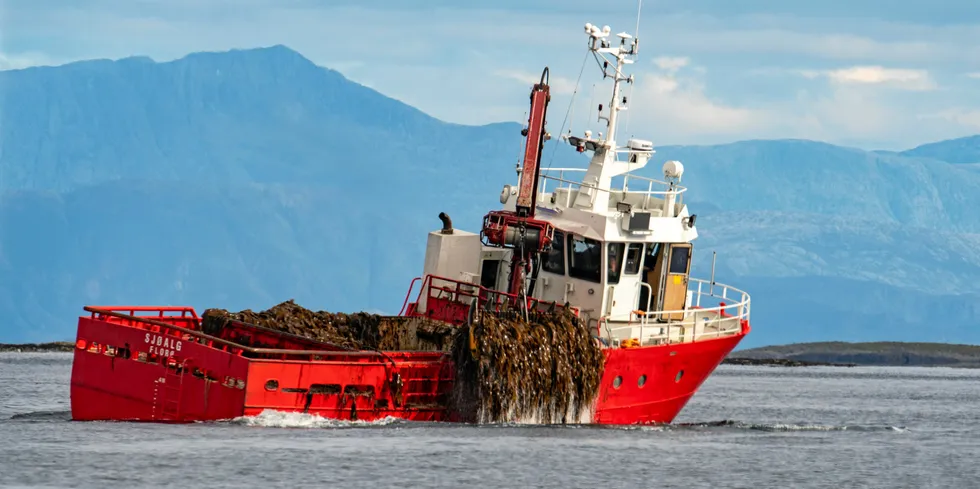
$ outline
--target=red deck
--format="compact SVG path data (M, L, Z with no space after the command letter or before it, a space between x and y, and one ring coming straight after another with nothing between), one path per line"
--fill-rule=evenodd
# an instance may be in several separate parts
M446 406L455 371L448 355L437 351L394 352L342 351L338 347L240 324L223 329L219 338L202 332L200 319L192 308L136 307L86 307L92 315L80 317L71 379L71 411L74 420L123 420L169 422L207 421L257 414L266 409L309 413L336 419L374 420L387 417L426 421L454 421ZM698 342L646 347L606 349L607 362L592 421L605 424L670 423L703 382L749 330L745 323L741 334ZM425 314L461 323L466 312L450 303L429 300ZM406 303L406 315L420 314L414 304ZM475 292L484 301L493 299L485 289Z

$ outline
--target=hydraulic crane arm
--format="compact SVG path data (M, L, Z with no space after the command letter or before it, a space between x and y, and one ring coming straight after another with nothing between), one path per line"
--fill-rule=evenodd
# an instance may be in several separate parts
M531 104L528 125L522 132L526 137L525 151L516 205L517 215L521 217L533 218L535 214L535 209L537 197L537 182L539 178L541 157L544 143L548 138L545 128L547 106L550 101L549 70L546 66L542 73L541 81L533 87L530 96Z
M550 137L545 130L547 106L550 101L550 89L548 84L549 72L547 67L542 71L541 81L533 86L530 96L531 107L527 127L521 131L526 138L524 156L519 185L515 211L493 210L485 216L481 235L487 245L513 249L508 289L509 293L524 297L526 280L533 258L550 247L554 234L554 227L547 221L535 219L535 215L541 159L544 142Z

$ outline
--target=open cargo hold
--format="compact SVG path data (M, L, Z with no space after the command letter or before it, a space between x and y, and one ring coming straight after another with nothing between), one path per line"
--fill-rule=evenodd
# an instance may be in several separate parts
M334 418L370 420L391 416L420 420L504 422L526 419L557 423L576 418L594 402L604 359L598 344L572 312L562 308L530 312L481 310L469 321L460 325L419 316L385 316L365 313L345 314L311 311L289 300L261 312L208 309L199 319L192 309L146 311L88 308L93 317L80 319L80 329L93 332L113 323L132 327L116 331L133 332L132 341L114 341L112 345L94 343L75 346L104 354L91 361L133 360L134 375L142 365L168 365L164 385L153 388L151 405L133 406L131 419L174 421L189 419L217 419L256 414L266 409L308 412ZM101 419L98 406L89 402L92 412L76 419ZM171 359L176 356L196 359L177 364ZM150 348L141 345L134 356L132 345L140 340ZM87 392L86 396L98 396L97 388ZM201 383L200 388L188 388L187 383Z

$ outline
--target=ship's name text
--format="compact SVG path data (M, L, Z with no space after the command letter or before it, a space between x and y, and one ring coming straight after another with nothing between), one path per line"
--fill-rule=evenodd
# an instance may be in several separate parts
M160 355L166 357L172 356L175 352L181 352L182 342L174 338L156 334L146 333L145 335L144 342L149 345L149 353Z

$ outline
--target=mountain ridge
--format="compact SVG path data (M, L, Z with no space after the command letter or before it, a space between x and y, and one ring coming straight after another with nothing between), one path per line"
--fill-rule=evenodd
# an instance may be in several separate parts
M165 63L142 57L0 72L0 149L0 314L0 341L15 343L71 339L82 305L97 303L182 304L200 308L263 309L290 298L316 310L398 312L411 279L421 272L426 233L439 227L438 212L449 212L457 228L477 231L484 212L497 206L501 186L512 182L521 124L504 122L473 127L445 122L315 64L286 46L276 46L192 54ZM973 211L980 198L980 172L930 156L868 151L801 139L737 141L714 146L660 146L644 175L656 177L661 161L679 158L686 166L687 202L699 217L700 238L695 243L695 272L707 278L710 251L719 251L717 279L753 293L753 330L742 346L807 339L926 339L938 333L954 340L978 342L976 298L980 293L979 217ZM552 139L544 151L556 167L585 167L584 156Z
M934 158L954 164L975 164L980 163L980 134L964 137L945 140L921 145L916 147L899 153L904 156L916 156Z

